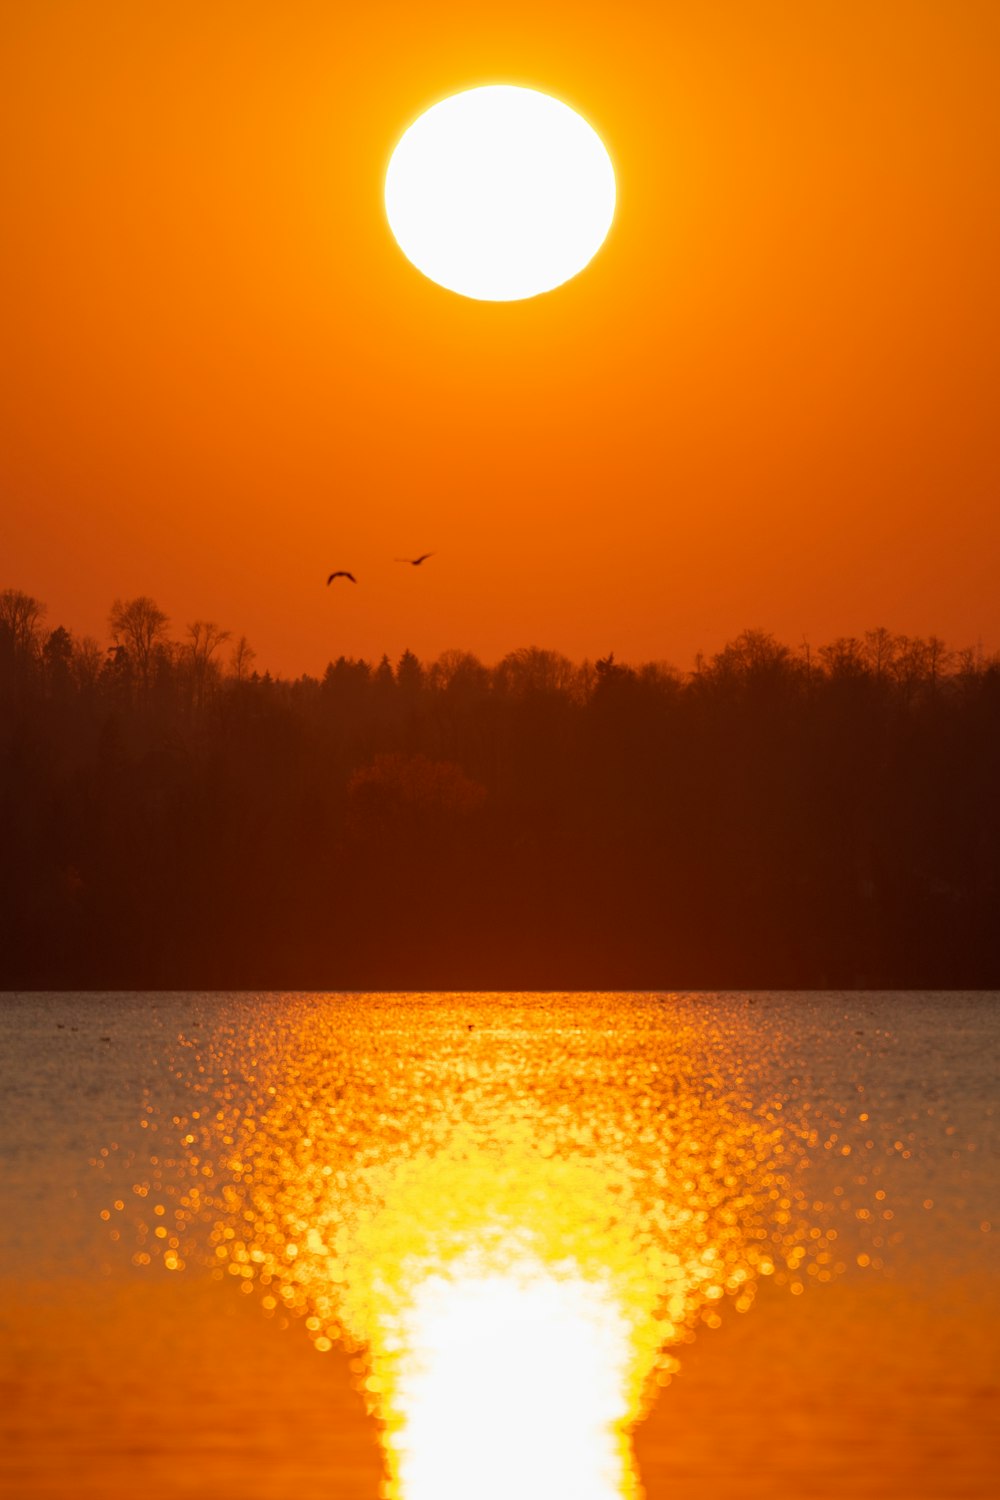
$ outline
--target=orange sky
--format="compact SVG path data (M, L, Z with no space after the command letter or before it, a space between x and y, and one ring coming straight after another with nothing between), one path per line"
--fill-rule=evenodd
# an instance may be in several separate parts
M169 6L30 0L6 16L0 104L5 184L0 204L4 299L0 385L0 581L48 601L51 621L102 637L114 595L152 594L181 628L201 616L246 633L272 671L319 671L332 655L470 648L488 660L532 642L580 656L690 661L750 624L814 643L876 624L1000 646L1000 450L997 415L1000 314L1000 7L995 0L508 0L497 6L430 0L352 5L316 0L182 0ZM384 222L381 180L395 140L417 113L442 96L484 82L524 82L577 106L605 139L618 172L618 217L603 251L578 279L544 298L511 304L477 304L433 286L403 259ZM433 549L438 555L420 571L395 566L394 555ZM324 588L331 567L351 567L360 585Z

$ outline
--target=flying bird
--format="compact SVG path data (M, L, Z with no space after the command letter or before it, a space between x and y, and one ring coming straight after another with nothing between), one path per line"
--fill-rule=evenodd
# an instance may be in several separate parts
M418 566L423 562L434 555L432 551L413 558L395 558L396 562L407 563L413 566Z
M331 573L327 580L327 587L337 578L343 577L354 583L357 581L353 574L345 570L340 570Z

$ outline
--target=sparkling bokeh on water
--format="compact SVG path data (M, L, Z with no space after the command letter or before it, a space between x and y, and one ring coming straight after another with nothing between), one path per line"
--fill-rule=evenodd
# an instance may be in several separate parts
M415 1309L429 1284L549 1279L591 1288L624 1329L628 1352L620 1371L620 1401L609 1406L622 1460L615 1494L636 1493L626 1437L658 1387L668 1383L698 1326L718 1327L725 1307L748 1312L763 1278L784 1286L795 1297L844 1273L848 1264L879 1270L898 1238L890 1189L882 1185L886 1153L908 1160L917 1134L881 1117L860 1082L842 1102L803 1096L799 1077L773 1087L784 1036L775 1030L763 1055L746 1048L747 1021L714 1014L693 997L493 996L299 997L237 1024L182 1033L167 1064L188 1095L185 1109L165 1117L153 1089L145 1108L150 1157L136 1156L128 1215L120 1197L106 1213L126 1218L137 1264L160 1258L169 1271L207 1260L272 1315L297 1316L321 1353L342 1342L357 1355L356 1374L385 1432L390 1496L413 1500L406 1476ZM511 1441L510 1415L492 1389L498 1432ZM539 1354L526 1335L520 1355L526 1369ZM506 1389L515 1394L519 1375L513 1358Z
M1 1009L9 1203L1 1234L0 1372L16 1399L0 1412L0 1478L30 1500L132 1493L327 1495L347 1500L463 1500L472 1484L480 1500L587 1500L790 1493L978 1497L991 1493L984 1445L995 1388L990 1246L996 1194L993 1066L999 1019L994 997L913 995L192 995L7 997Z

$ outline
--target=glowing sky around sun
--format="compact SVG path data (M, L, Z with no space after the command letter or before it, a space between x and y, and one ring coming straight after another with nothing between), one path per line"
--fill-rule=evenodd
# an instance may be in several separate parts
M87 0L20 7L6 35L0 96L3 148L4 369L0 379L0 582L46 600L50 619L107 645L106 612L115 596L152 595L182 635L186 621L205 617L250 638L262 669L321 672L330 656L471 649L489 661L528 643L592 658L671 659L683 668L748 625L771 629L794 646L876 626L1000 645L1000 606L993 576L1000 538L994 399L1000 331L1000 222L996 194L1000 9L989 0L930 6L863 0L805 8L786 0L694 5L526 3L473 12L453 0L382 0L349 14L313 0L279 8L251 0L161 9ZM605 144L618 183L613 229L584 271L545 296L498 304L445 294L401 255L384 213L385 171L405 129L443 98L497 82L539 91L575 110ZM325 589L333 568L352 570L357 588ZM391 559L434 551L424 568L405 570Z

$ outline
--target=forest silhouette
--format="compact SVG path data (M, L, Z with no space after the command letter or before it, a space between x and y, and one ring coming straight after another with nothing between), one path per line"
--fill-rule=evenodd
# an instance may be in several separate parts
M461 650L424 664L407 650L397 662L336 658L321 677L284 680L256 670L252 647L211 622L195 621L173 640L167 615L144 596L113 603L107 645L47 624L45 606L13 588L0 593L0 986L8 988L443 989L547 988L992 987L1000 982L1000 658L877 629L810 650L750 629L685 674L663 664L628 666L609 656L583 665L538 647L513 651L492 667Z

